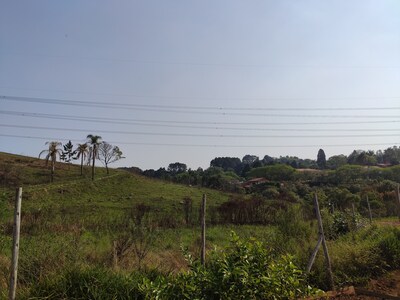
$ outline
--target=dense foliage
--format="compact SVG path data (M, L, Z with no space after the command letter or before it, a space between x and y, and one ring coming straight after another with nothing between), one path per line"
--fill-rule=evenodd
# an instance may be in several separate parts
M307 284L305 275L302 270L295 265L291 256L285 255L277 257L261 243L256 241L242 242L237 235L233 234L230 247L220 252L214 252L205 268L188 254L189 271L180 273L176 276L160 277L155 281L146 280L142 286L149 299L182 299L205 300L232 299L293 299L310 295L317 292Z

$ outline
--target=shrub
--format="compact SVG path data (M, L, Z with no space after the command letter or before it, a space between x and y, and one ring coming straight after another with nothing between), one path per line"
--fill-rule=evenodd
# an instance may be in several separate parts
M214 252L206 267L201 266L199 262L192 259L190 255L186 255L191 269L187 272L181 273L175 277L169 277L159 278L155 281L145 280L140 287L149 299L205 299L209 300L218 299L292 299L312 294L317 291L308 286L303 273L293 262L293 257L289 256L274 257L271 251L266 249L262 243L255 241L243 242L233 233L230 247L221 253Z
M146 274L135 273L129 276L124 275L111 272L109 270L94 268L96 269L72 269L67 271L63 274L53 279L49 278L45 281L34 286L31 290L29 298L54 299L127 299L145 299L144 295L139 291L138 286L142 279Z
M400 267L400 231L398 230L392 230L387 234L383 236L378 245L379 251L380 249L382 259L384 260L387 265L388 268L393 269Z
M233 198L228 201L223 203L217 208L220 216L221 223L244 224L265 224L270 222L269 209L266 201L258 198L247 199Z
M270 180L281 181L287 181L292 179L296 171L293 167L281 164L278 164L274 165L262 167L252 169L248 174L248 176L252 178L257 177L264 177Z

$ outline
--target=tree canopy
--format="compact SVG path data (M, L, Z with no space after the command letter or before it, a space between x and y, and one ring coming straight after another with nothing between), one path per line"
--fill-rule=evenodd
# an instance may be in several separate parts
M323 149L319 149L317 157L317 164L320 170L321 169L325 169L326 167L326 158L325 153Z
M108 166L109 164L117 161L123 158L122 153L118 146L114 146L106 142L102 142L98 147L98 157L101 162L105 165L107 172L109 175L109 171Z

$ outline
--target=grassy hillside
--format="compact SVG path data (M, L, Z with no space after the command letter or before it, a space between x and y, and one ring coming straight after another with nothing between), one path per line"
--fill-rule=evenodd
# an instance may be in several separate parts
M91 181L89 167L85 168L84 176L79 176L80 166L57 163L54 183L50 183L50 173L43 160L4 153L0 153L0 170L2 178L2 184L0 188L0 259L1 263L0 286L4 287L10 258L12 226L12 211L15 194L14 187L18 185L23 187L20 278L22 283L28 283L35 276L44 276L58 267L63 268L65 263L70 262L91 265L112 265L113 241L118 239L121 232L130 220L138 217L136 211L143 207L155 228L164 228L163 232L153 232L157 236L157 247L160 251L152 251L147 263L151 265L163 264L166 269L180 268L183 260L179 252L181 239L188 239L188 243L197 241L196 230L186 229L182 202L185 197L193 200L192 218L198 217L198 211L203 192L207 195L209 206L216 205L228 199L229 195L212 190L173 184L150 179L121 170L111 170L107 176L104 168L96 168L96 181ZM136 261L125 256L126 264L133 268ZM165 256L170 256L175 250L177 257L165 260ZM178 229L188 232L181 235Z
M295 260L303 269L318 238L316 224L310 217L306 218L301 203L292 203L263 199L267 203L266 210L261 212L269 225L265 226L250 222L241 225L228 218L221 224L215 214L223 214L225 210L234 208L235 213L242 214L254 209L248 196L228 194L214 190L169 183L165 181L155 180L121 170L111 169L108 176L103 168L96 168L96 180L90 180L90 167L85 168L84 175L80 176L80 166L57 163L54 182L50 184L50 171L43 160L4 153L0 153L0 300L6 296L11 256L12 216L16 186L23 186L22 218L18 291L20 299L36 296L47 297L53 293L53 299L59 299L63 294L67 290L87 289L87 281L101 292L115 289L120 283L122 289L128 288L130 295L140 295L138 291L132 293L133 284L137 289L138 283L133 274L145 274L155 269L157 273L175 273L187 267L181 248L186 248L198 258L200 242L199 209L203 193L207 194L207 250L228 246L232 229L242 238L254 237L266 243L276 254L289 253L295 255ZM338 285L365 280L380 273L385 269L399 266L400 231L392 228L363 225L360 230L329 241L336 281ZM321 288L326 288L327 277L324 268L323 256L319 254L310 281ZM324 210L324 217L328 227L335 224L327 221L337 222ZM91 296L96 299L110 299L102 293L102 297ZM242 199L238 202L227 202L232 198ZM244 220L250 217L241 215Z

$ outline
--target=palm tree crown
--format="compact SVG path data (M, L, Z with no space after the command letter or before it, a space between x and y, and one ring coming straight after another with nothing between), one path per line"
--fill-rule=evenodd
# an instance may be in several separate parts
M88 144L89 142L91 146L89 152L89 161L91 158L92 162L92 180L94 180L95 166L95 160L98 156L98 147L101 143L101 136L99 136L90 134L87 136Z
M81 175L83 175L83 162L86 158L89 153L89 147L87 143L83 143L85 144L78 144L77 150L76 148L77 154L76 159L82 158L81 159Z
M62 153L62 151L59 147L63 144L61 142L53 141L50 142L47 142L44 144L49 145L48 148L48 149L41 151L39 155L39 159L42 154L47 153L46 157L45 158L46 162L46 166L48 165L49 161L50 161L52 165L51 172L51 182L53 182L54 172L55 168L55 164L58 156L59 158Z

